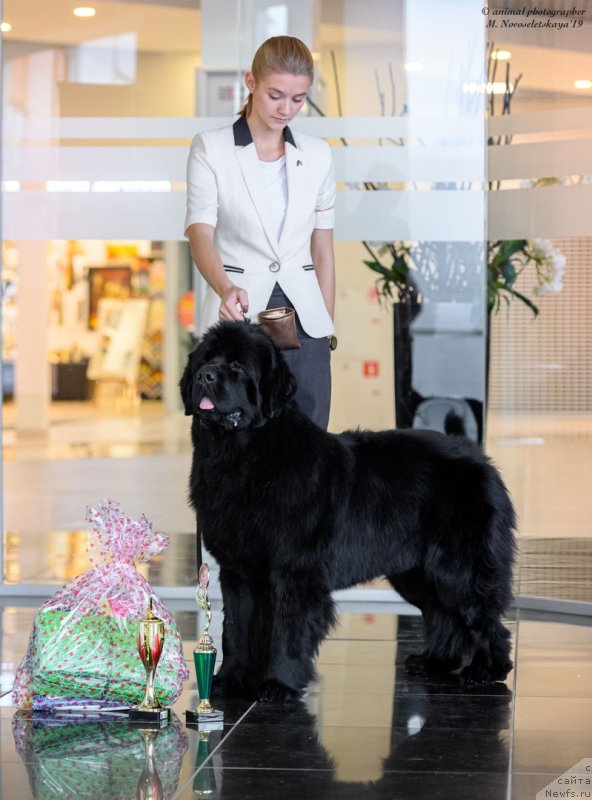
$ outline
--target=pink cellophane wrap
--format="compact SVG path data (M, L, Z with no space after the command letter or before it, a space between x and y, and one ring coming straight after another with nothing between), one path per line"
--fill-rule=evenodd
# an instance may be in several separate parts
M87 508L87 521L89 528L88 555L93 568L64 585L37 611L26 654L17 671L13 694L14 703L22 708L32 708L33 696L76 697L136 704L142 699L146 680L145 671L136 649L137 621L146 617L149 597L153 597L153 613L164 621L165 629L164 648L156 671L155 691L162 704L169 705L176 700L189 673L184 658L180 633L172 616L134 565L135 560L145 562L168 547L169 538L152 530L152 525L143 514L136 521L126 517L117 501L105 500L96 508Z

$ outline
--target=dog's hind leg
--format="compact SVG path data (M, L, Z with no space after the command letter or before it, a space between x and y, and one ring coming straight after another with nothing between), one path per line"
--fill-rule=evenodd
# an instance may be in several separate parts
M472 660L462 671L463 676L468 682L485 683L505 680L513 665L510 657L511 647L509 632L501 622L502 614L510 602L512 594L512 566L514 554L514 542L512 527L514 523L513 510L507 497L503 495L498 505L487 520L485 544L479 558L475 560L473 570L457 605L472 639Z
M420 671L432 674L440 674L449 673L462 669L463 661L471 650L471 639L461 617L444 607L436 597L431 597L424 607L423 616L426 644L426 650L419 656L410 656L405 663L409 672L416 672Z
M514 666L510 657L511 653L510 631L497 619L491 627L489 631L489 650L491 659L490 668L491 679L495 681L503 681Z
M478 611L471 608L471 612L466 614L467 626L473 641L473 654L471 663L464 667L461 674L469 683L487 683L505 680L513 665L510 656L511 647L510 640L510 633L503 625L496 614L486 610Z
M439 674L449 672L460 668L462 664L459 648L463 647L464 642L451 624L450 615L440 606L432 587L427 583L424 571L420 566L402 573L399 573L386 577L402 598L422 611L426 642L426 648L422 652L409 655L405 662L407 672L414 674L420 673Z
M445 663L457 661L456 668L462 666L461 676L469 682L486 683L504 680L511 668L509 633L500 620L501 612L495 592L480 591L479 582L468 572L464 575L459 571L456 576L456 582L447 580L441 573L435 584L441 592L423 611L428 649L431 656Z
M459 670L462 677L472 683L488 683L504 680L513 666L510 657L510 634L500 621L500 610L490 606L476 597L463 595L454 597L448 593L444 598L435 595L431 596L422 609L427 649L419 656L410 656L406 663L409 672L450 672ZM493 604L493 599L489 598L489 603Z
M473 559L467 559L467 564L473 563L472 570L466 572L465 588L457 605L473 641L472 660L463 670L462 675L470 682L485 683L504 680L512 668L510 634L501 622L501 618L512 599L512 570L515 554L515 544L514 531L516 522L515 515L508 493L496 472L491 470L488 477L487 502L483 506L481 517L475 521L474 531L481 531L478 539L476 532L464 538L467 545L472 541L479 541L481 545L479 550L473 547Z
M318 573L311 575L309 571L291 572L276 570L271 574L271 588L273 613L271 619L270 644L267 665L259 691L259 699L270 702L285 702L298 698L306 686L314 677L314 660L320 644L335 621L335 611L330 592L319 579Z

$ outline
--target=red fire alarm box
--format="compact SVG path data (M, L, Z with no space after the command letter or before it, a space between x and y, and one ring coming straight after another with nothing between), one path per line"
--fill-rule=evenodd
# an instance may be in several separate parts
M363 377L374 378L379 377L379 361L363 361Z

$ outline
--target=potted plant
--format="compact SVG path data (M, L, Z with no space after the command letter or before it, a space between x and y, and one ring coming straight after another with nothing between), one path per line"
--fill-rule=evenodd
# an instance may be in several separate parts
M541 297L552 291L557 292L561 290L566 259L562 253L554 248L548 240L536 239L531 241L525 240L510 240L489 242L488 247L487 298L488 313L498 313L503 300L508 306L513 299L517 299L526 304L536 317L539 312L537 305L526 295L514 288L518 277L526 270L530 271L534 268L534 281L533 292L535 296Z
M371 258L364 260L364 264L377 274L376 286L380 300L392 302L415 303L424 301L426 292L419 287L425 286L436 291L439 299L464 300L471 292L466 270L470 267L479 269L482 245L445 242L393 242L374 245L363 243ZM566 259L564 255L553 247L549 240L536 239L532 240L498 240L487 243L487 313L498 313L504 301L507 307L514 298L524 303L536 316L540 311L534 301L516 288L515 284L524 271L533 271L533 294L538 297L561 290Z
M481 321L481 329L486 328L485 386L481 397L477 393L458 392L476 422L475 438L482 442L484 407L488 374L490 316L516 300L526 304L535 317L539 312L536 302L515 286L520 275L532 273L534 297L541 297L551 291L561 291L565 257L545 239L494 241L488 243L414 242L363 243L370 258L363 261L377 276L376 284L379 300L393 304L394 322L396 421L398 427L411 427L420 404L426 399L425 394L417 391L413 373L414 322L423 310L438 304L457 314L463 306L478 317L483 304L482 291L486 282L487 289L487 319ZM460 401L450 399L451 409ZM432 341L434 347L438 344L435 337ZM432 336L439 332L435 327ZM478 280L481 272L483 283Z

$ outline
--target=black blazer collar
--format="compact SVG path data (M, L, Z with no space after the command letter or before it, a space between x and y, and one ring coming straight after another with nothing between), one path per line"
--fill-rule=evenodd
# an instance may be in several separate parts
M241 115L233 125L234 140L235 146L247 146L253 142L252 136L247 121L246 116ZM285 141L295 147L296 145L293 135L289 127L286 126L283 131Z

